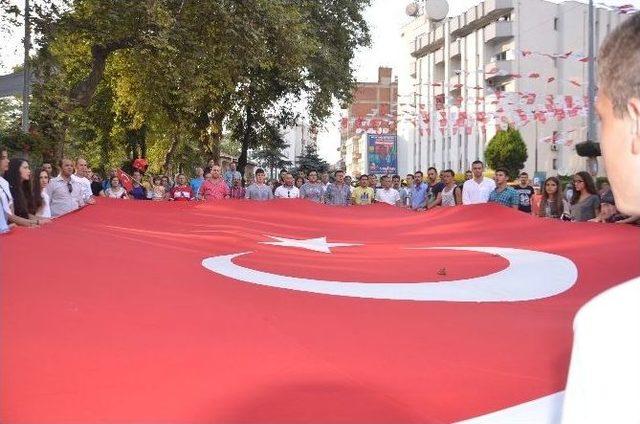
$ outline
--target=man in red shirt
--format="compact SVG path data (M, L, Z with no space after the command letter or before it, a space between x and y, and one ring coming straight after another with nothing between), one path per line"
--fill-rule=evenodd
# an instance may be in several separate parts
M230 189L224 180L221 176L221 171L220 166L214 165L211 170L211 172L205 175L205 180L200 188L199 194L199 198L205 201L227 199L230 195Z
M171 189L170 193L169 200L174 201L189 201L194 198L194 194L192 188L187 184L187 180L185 174L179 174L177 178L177 184Z

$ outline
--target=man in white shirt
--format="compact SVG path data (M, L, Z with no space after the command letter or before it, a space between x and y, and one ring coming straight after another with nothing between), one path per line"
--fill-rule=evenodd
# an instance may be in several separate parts
M321 175L321 182L325 191L326 191L328 186L330 183L330 176L328 172L323 172Z
M380 202L395 206L400 206L400 194L396 189L391 187L391 177L388 175L384 175L381 179L381 186L383 187L376 190L375 199L376 202Z
M463 186L463 193L462 200L464 205L487 203L491 192L495 189L496 185L495 180L483 177L484 167L483 162L477 160L472 163L472 168L473 178L465 182Z
M299 198L300 194L299 190L294 184L294 179L292 173L286 173L282 176L283 184L277 187L274 194L275 198L285 198L283 199L292 198Z
M81 184L72 178L74 165L72 161L68 159L62 159L59 164L60 172L58 176L51 179L44 191L50 196L50 206L52 217L57 217L81 208L85 205L83 192Z
M640 424L640 277L607 290L594 298L581 308L574 321L574 343L563 409L562 424L597 424L601 423ZM628 177L640 173L640 86L637 79L640 74L640 14L636 13L617 27L604 41L598 54L598 97L595 106L601 121L601 145L609 180L611 184L617 208L623 213L630 215L640 215L640 179ZM622 258L618 266L625 266L624 261L630 258Z
M81 190L84 203L89 204L95 203L91 188L91 182L88 176L88 168L87 161L83 158L79 157L76 161L75 168L75 174L71 174L71 179L78 183L81 187Z

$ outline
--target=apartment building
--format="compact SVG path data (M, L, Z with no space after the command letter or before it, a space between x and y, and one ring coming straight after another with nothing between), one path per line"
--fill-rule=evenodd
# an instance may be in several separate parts
M287 142L288 146L283 152L287 159L292 163L292 167L298 167L298 158L304 153L306 148L310 147L317 148L317 129L309 123L307 119L300 119L298 123L295 126L289 127L284 131L284 140Z
M353 101L347 110L341 130L340 161L338 168L345 170L348 175L356 176L366 173L367 161L366 145L367 141L367 132L376 132L388 134L396 134L398 87L397 78L392 80L392 68L378 67L378 82L358 82Z
M402 173L431 166L465 171L475 159L483 160L485 147L499 127L490 122L483 133L481 124L476 123L469 128L452 128L450 123L442 131L437 125L438 116L477 116L478 111L492 118L506 103L515 110L525 93L536 93L535 100L524 108L531 114L544 107L546 98L552 97L556 102L568 98L580 104L587 93L588 73L588 5L570 0L559 4L543 0L485 0L458 16L449 17L440 23L432 23L424 15L416 17L402 29L402 37L409 47L409 74L400 78L399 166ZM581 113L542 122L533 119L519 128L529 152L524 169L532 175L537 172L543 175L564 175L586 169L586 159L576 155L575 144L586 140L587 118L583 108ZM598 7L595 14L595 42L598 47L604 39L626 17ZM430 123L420 123L421 113L430 116ZM601 163L600 174L604 171Z

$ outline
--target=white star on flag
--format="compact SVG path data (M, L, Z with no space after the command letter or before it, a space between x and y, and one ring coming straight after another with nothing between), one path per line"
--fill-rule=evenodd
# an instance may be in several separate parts
M322 253L326 253L329 254L333 252L329 249L338 247L358 246L362 244L344 243L328 243L326 237L313 238L309 239L293 239L274 236L267 236L278 241L274 242L260 242L261 244L265 244L286 247L291 247L305 249Z

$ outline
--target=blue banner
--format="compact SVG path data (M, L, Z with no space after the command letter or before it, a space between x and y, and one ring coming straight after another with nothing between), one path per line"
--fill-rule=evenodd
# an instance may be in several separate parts
M367 134L367 168L368 174L375 174L379 175L390 174L397 174L397 135L393 134Z

